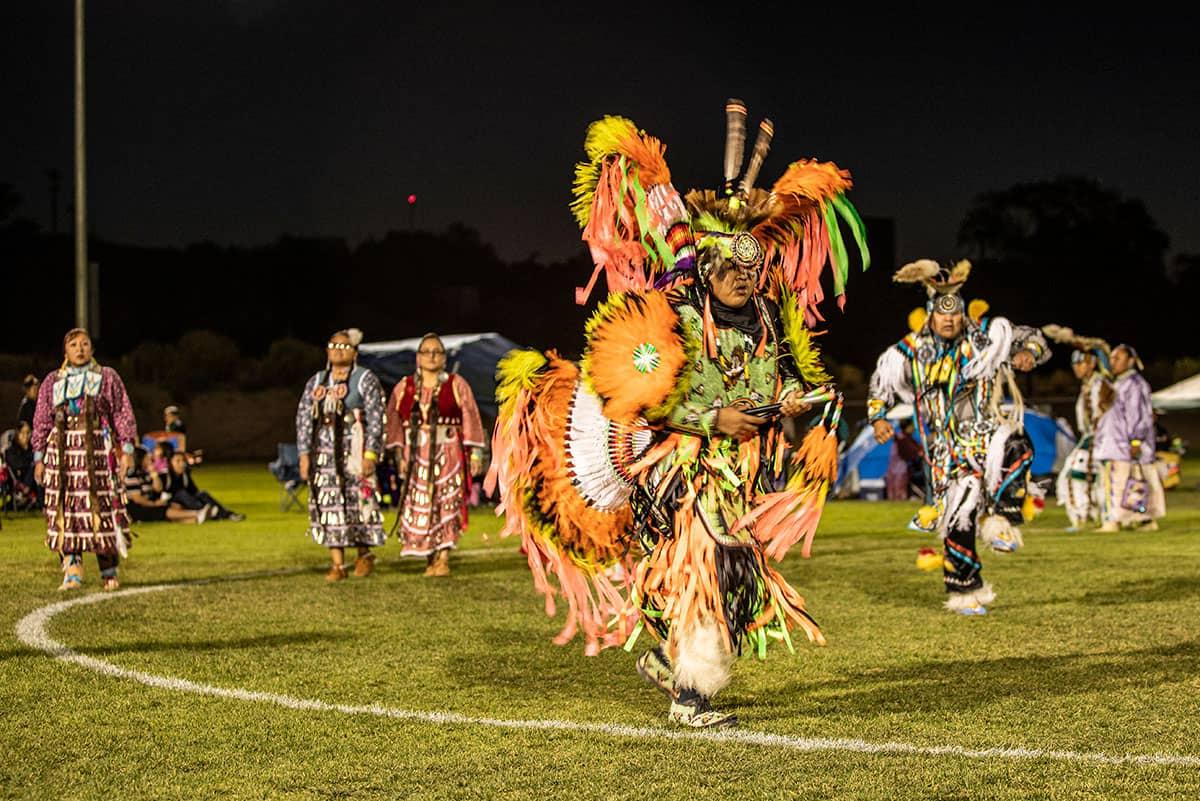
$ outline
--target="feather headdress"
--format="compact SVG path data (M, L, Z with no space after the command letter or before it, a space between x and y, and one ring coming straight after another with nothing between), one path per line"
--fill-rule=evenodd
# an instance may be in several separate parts
M949 269L942 268L936 261L929 259L922 259L907 264L898 269L893 276L893 281L899 283L919 283L924 285L929 298L945 295L957 294L970 275L972 265L966 260L961 260Z
M588 159L576 166L572 208L596 265L589 284L577 290L577 303L585 302L601 272L605 272L609 291L663 288L697 275L698 251L712 249L718 258L731 258L736 253L756 253L762 267L760 285L773 295L785 286L798 296L809 324L821 318L817 306L825 298L821 280L826 263L832 268L834 293L842 306L850 259L841 225L849 229L865 270L870 264L864 223L845 195L852 185L850 174L830 162L794 161L768 191L754 187L776 131L770 120L761 121L748 164L743 168L746 134L746 107L734 98L726 104L727 137L721 190L695 190L682 197L672 184L662 143L622 117L607 117L591 125L584 143ZM747 233L757 242L757 248L745 248L729 241Z

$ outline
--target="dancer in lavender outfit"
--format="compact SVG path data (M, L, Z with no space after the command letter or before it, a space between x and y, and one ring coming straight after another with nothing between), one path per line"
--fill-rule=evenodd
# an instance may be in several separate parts
M79 589L83 583L83 552L96 553L104 590L115 590L120 585L117 578L119 558L126 555L130 543L129 518L126 512L123 477L131 464L137 436L137 425L128 396L119 375L112 368L100 366L94 359L91 338L85 330L76 327L64 335L64 364L42 381L34 416L32 442L35 464L35 480L45 488L45 512L48 548L59 554L64 574L60 590Z
M1165 516L1165 499L1161 480L1155 466L1154 423L1149 384L1140 373L1142 363L1136 351L1129 345L1122 344L1112 350L1111 365L1114 376L1112 405L1101 417L1096 429L1094 458L1101 463L1102 523L1099 531L1116 532L1123 526L1149 531L1158 530L1157 519Z

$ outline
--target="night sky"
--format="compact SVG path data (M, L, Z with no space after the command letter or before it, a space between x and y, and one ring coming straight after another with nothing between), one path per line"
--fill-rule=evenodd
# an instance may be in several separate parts
M896 220L898 258L953 257L956 227L975 193L1069 173L1089 176L1142 201L1172 241L1172 252L1200 252L1199 60L1196 11L1185 18L1141 3L1111 15L1092 4L1087 15L999 4L982 13L963 3L951 17L905 9L871 15L866 4L743 4L720 6L612 3L498 12L428 3L123 0L91 3L88 35L90 212L95 233L112 240L151 245L265 243L285 233L345 236L353 242L408 225L407 195L419 195L418 226L440 228L457 219L477 228L506 258L567 256L581 247L567 206L572 164L580 157L586 123L605 113L626 115L665 141L677 187L716 186L720 178L724 99L736 95L748 101L752 123L768 112L776 122L776 139L761 180L770 182L796 157L820 157L853 170L857 185L851 197L864 215ZM47 167L64 172L62 228L68 227L72 139L72 3L68 0L5 3L0 15L0 70L4 122L0 129L0 182L13 183L26 200L21 212L48 227Z

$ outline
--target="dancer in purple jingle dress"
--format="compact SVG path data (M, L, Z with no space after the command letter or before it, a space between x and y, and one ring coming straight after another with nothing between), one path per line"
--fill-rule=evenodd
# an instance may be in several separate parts
M65 363L42 382L34 415L32 442L35 464L35 480L45 488L45 516L47 524L47 545L60 556L64 574L61 590L77 589L83 585L83 552L96 553L104 590L116 590L119 558L126 555L130 542L130 524L125 502L123 476L132 465L132 456L137 437L136 421L122 380L112 368L100 366L94 359L91 338L84 329L70 330L64 338Z

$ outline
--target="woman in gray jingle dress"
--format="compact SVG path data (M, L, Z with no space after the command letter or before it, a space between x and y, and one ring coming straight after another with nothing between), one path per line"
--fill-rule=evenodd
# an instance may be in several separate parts
M354 546L358 552L353 574L361 577L371 574L375 556L369 549L385 542L375 468L382 446L385 398L379 379L370 371L356 364L357 348L363 336L359 329L349 329L333 334L327 344L328 365L308 381L297 410L296 425L301 477L310 482L309 503L309 533L317 543L329 548L332 563L326 579L331 582L345 579L344 548Z

